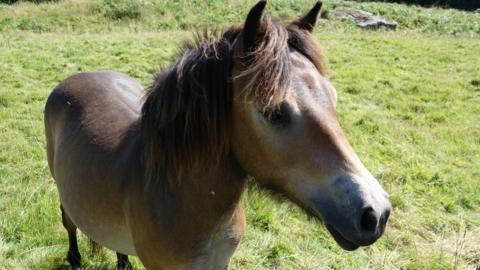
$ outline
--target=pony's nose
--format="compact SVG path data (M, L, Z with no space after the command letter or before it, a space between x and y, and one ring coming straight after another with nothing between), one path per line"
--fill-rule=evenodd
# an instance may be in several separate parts
M384 232L386 224L390 215L391 207L389 203L388 204L383 211L375 211L372 207L368 207L364 208L359 217L358 225L357 227L365 240L369 241L369 239L377 239Z
M361 231L369 233L375 233L379 219L376 213L370 206L363 211L363 214L361 214L360 222L360 226Z

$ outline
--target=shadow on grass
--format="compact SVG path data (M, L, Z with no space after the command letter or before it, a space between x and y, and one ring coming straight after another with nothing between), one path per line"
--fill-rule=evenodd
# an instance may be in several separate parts
M66 260L66 253L64 254L57 253L52 256L45 256L39 263L39 269L46 269L63 270L67 270L71 269L69 264Z
M40 261L37 269L42 269L63 270L71 270L70 264L66 261L66 251L65 254L56 254L53 256L46 256ZM85 256L85 258L82 258L82 269L90 269L101 270L114 269L114 267L110 261L106 257L101 255L94 259L94 258L90 256Z

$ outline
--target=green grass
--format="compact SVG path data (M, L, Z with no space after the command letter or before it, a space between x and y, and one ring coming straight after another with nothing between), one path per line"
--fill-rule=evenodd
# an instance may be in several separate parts
M239 1L235 0L227 0L223 1L215 0L145 0L142 5L141 0L65 0L61 1L39 4L24 2L13 5L0 5L0 31L13 30L28 30L38 32L113 32L125 30L137 32L173 30L178 29L193 29L212 26L221 27L227 26L234 22L240 22L256 0ZM430 9L389 3L360 3L352 1L336 0L326 1L323 10L323 16L328 17L329 11L338 6L345 6L355 8L361 8L397 21L400 29L413 29L423 32L432 32L480 37L480 17L474 13L450 9L442 9L434 8ZM291 18L311 7L314 0L277 0L269 2L269 11L276 16L282 18ZM336 21L327 23L328 27L334 29L347 26L353 27L350 23Z
M393 213L385 235L375 245L352 252L342 251L319 222L308 219L304 213L291 203L279 201L251 184L243 199L248 221L247 232L233 259L232 269L474 269L480 262L480 42L478 32L444 30L464 26L459 17L466 13L449 10L430 10L391 4L364 3L365 7L392 13L403 11L425 17L423 21L396 32L361 31L346 23L322 21L315 34L330 58L330 78L338 90L340 121L350 141L362 160L390 194L393 205ZM119 20L107 15L104 2L67 1L37 5L26 3L0 7L0 81L0 269L66 269L67 236L61 224L57 192L46 163L42 110L47 96L54 86L69 75L79 71L114 70L126 72L147 86L160 66L172 61L180 42L190 35L184 29L199 25L222 26L241 21L252 1L245 4L238 1L199 1L195 4L173 1L149 1L140 8L140 15L124 16ZM88 256L88 241L83 235L79 244L88 269L115 268L114 254L105 249L99 256ZM284 1L269 2L269 11L288 19L305 8L308 1ZM449 14L455 15L447 20L455 22L438 29L429 23ZM135 268L142 269L141 264L135 259ZM128 5L111 8L116 9L129 9ZM341 1L327 3L330 8ZM470 22L478 24L473 18L466 15ZM193 13L204 8L204 13ZM347 5L359 5L349 2L343 2Z

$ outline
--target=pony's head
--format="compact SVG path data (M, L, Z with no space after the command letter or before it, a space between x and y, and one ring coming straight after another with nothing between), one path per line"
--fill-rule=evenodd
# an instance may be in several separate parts
M167 176L169 185L178 185L180 179L191 171L204 172L211 166L218 166L220 160L233 159L246 172L260 182L274 188L323 221L339 245L348 250L373 243L383 234L391 209L387 194L368 170L362 164L345 137L339 124L336 111L337 94L335 89L326 77L326 59L311 35L322 5L318 2L311 11L286 27L264 14L265 1L260 1L249 12L243 27L232 27L220 36L210 35L200 36L196 42L187 46L177 62L158 76L148 95L142 110L142 135L145 146L147 177L157 179Z
M231 148L242 167L257 180L270 186L286 195L298 204L324 221L328 229L339 245L348 250L353 250L360 246L372 244L383 234L391 209L387 194L368 170L363 165L348 142L339 124L336 109L337 95L336 90L325 76L325 59L321 50L310 35L318 19L321 3L317 3L309 13L286 27L272 20L267 14L263 14L266 1L261 1L252 8L246 19L243 29L237 38L234 48L235 61L232 69L233 117Z

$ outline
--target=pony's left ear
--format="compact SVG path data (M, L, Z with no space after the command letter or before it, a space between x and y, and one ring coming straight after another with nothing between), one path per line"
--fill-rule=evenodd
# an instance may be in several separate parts
M250 10L248 14L244 25L243 34L243 45L244 51L248 51L255 47L260 29L263 14L266 4L266 0L261 0Z
M302 17L296 21L291 24L295 25L302 30L305 30L309 32L313 32L315 26L318 20L320 12L322 6L322 2L318 1L312 9L306 14Z

